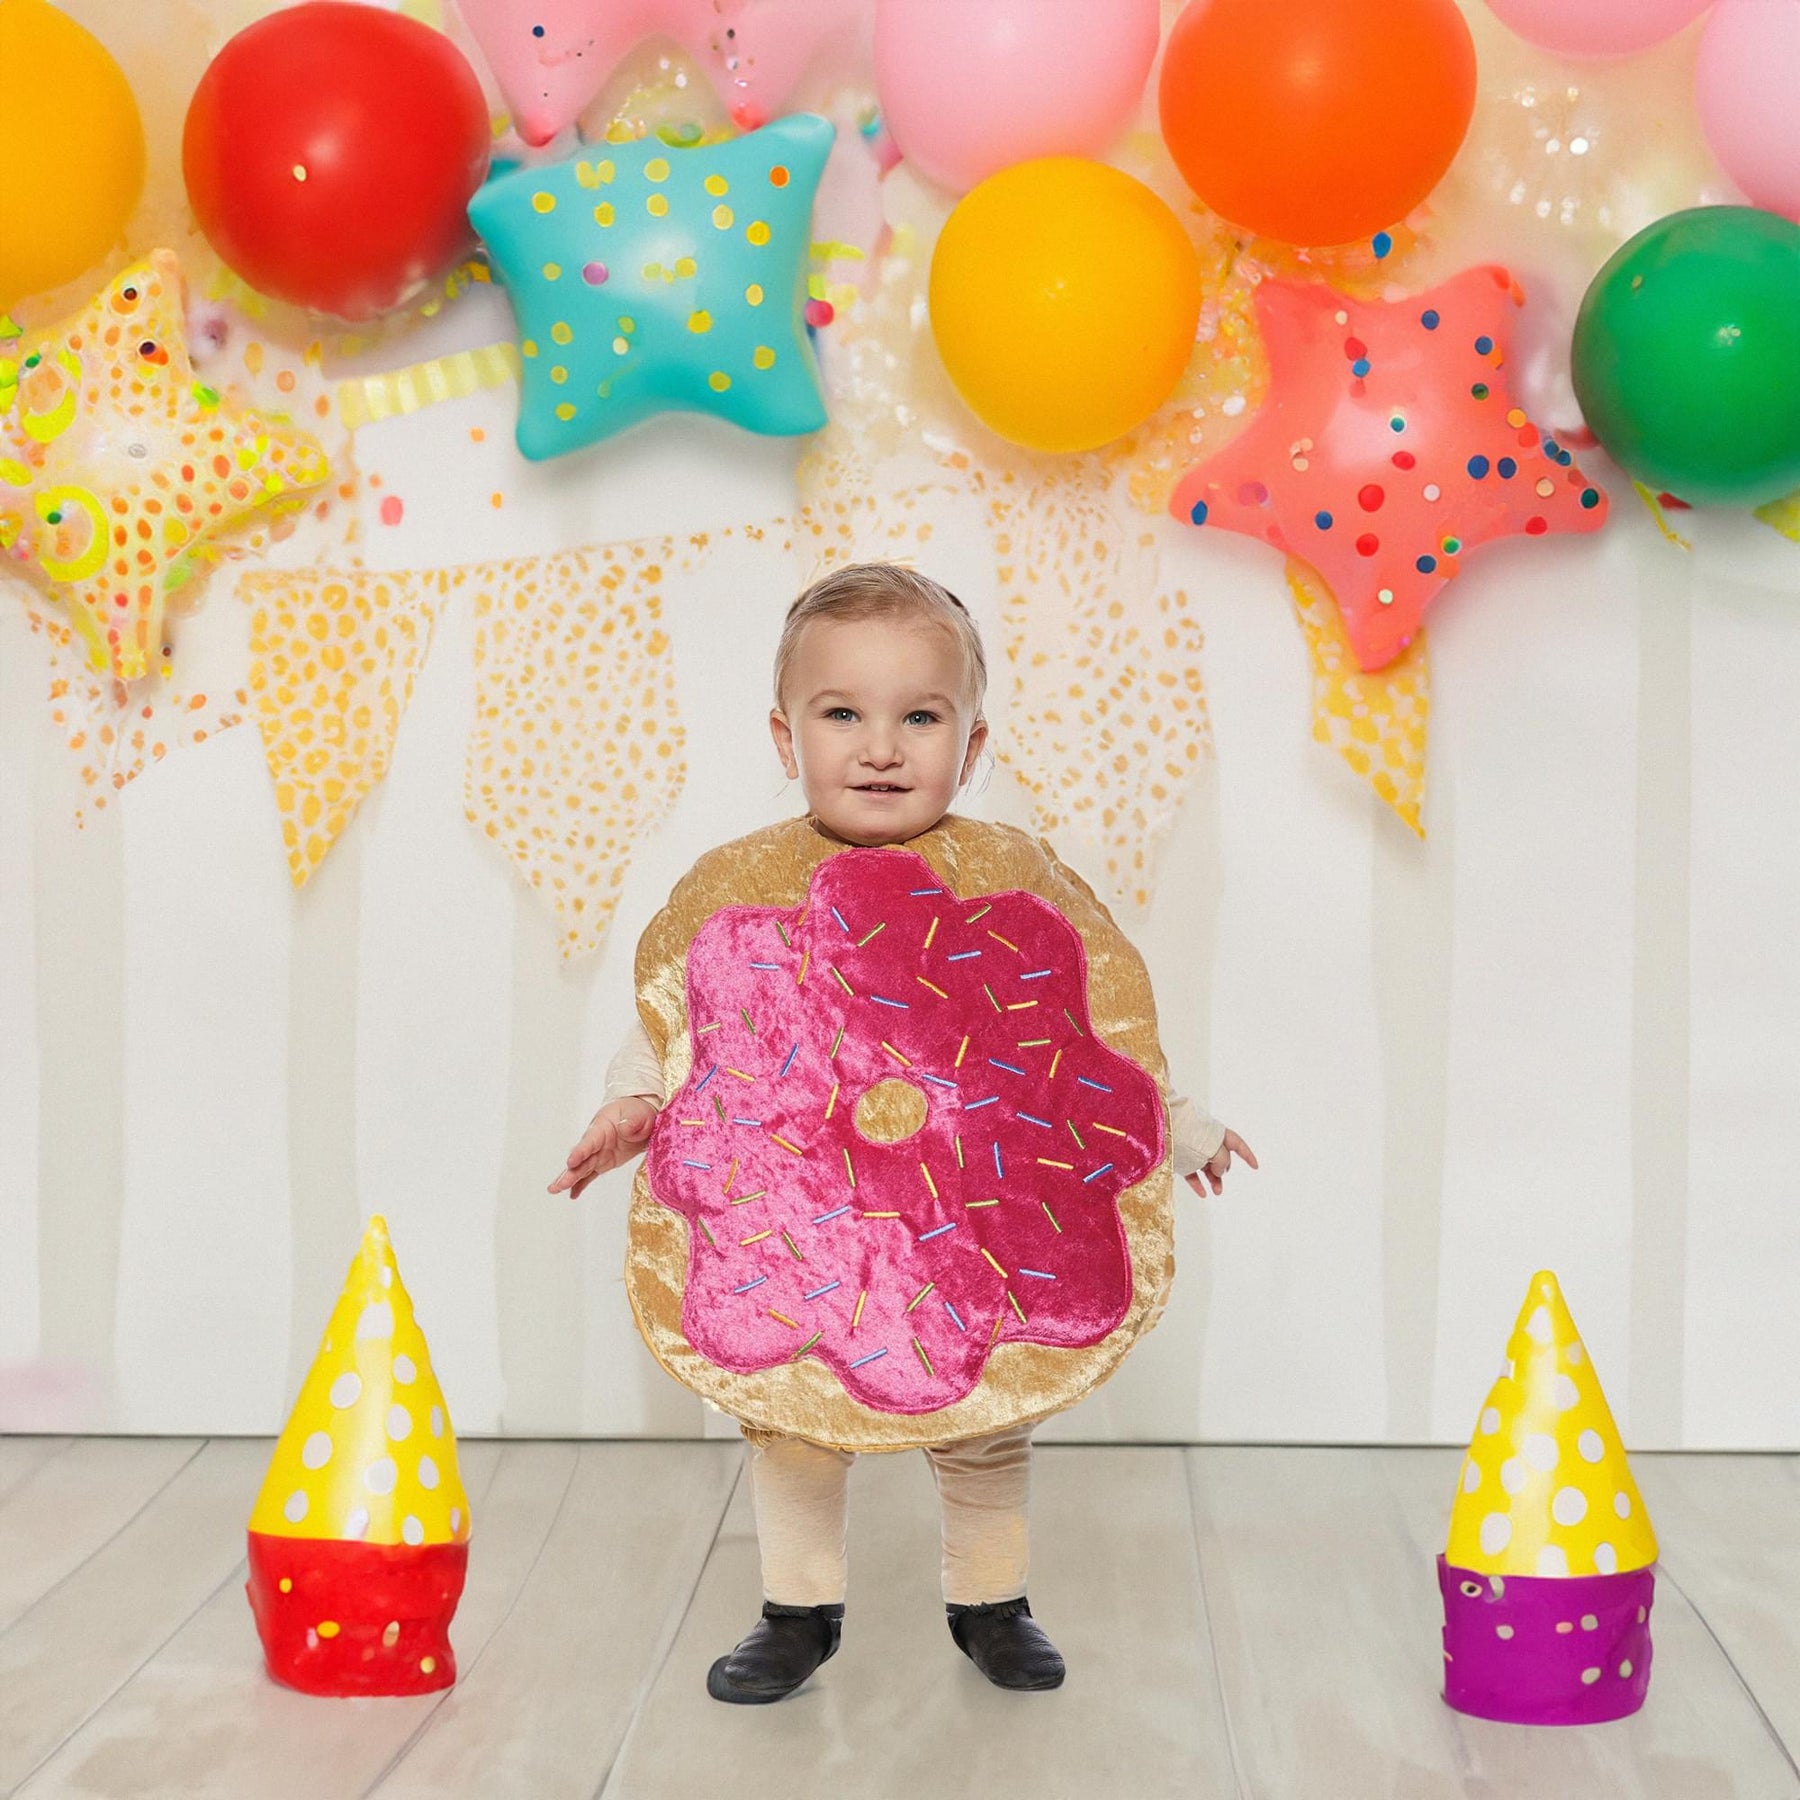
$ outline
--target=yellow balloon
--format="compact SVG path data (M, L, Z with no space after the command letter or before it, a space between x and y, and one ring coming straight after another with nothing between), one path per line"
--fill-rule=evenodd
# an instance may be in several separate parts
M931 268L929 304L933 333L947 371L966 404L997 434L1029 448L1060 453L1091 449L1117 438L1145 420L1170 396L1191 354L1203 295L1196 254L1172 210L1144 184L1109 166L1079 158L1049 157L1013 166L980 183L957 205L940 234Z
M25 296L60 286L101 260L117 241L141 191L145 169L145 140L137 102L118 63L95 37L44 0L0 0L0 311Z

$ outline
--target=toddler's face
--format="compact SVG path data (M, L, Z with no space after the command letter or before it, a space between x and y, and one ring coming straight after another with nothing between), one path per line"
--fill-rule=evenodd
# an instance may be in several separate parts
M809 809L827 829L853 844L874 845L905 841L927 830L947 812L987 739L987 725L974 712L959 646L948 629L904 617L850 621L818 620L806 627L789 667L783 704L771 712L771 731L788 777L800 779Z

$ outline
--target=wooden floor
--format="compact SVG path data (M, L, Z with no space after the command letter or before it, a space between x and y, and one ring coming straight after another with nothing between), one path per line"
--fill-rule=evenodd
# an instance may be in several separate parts
M266 1441L0 1438L0 1795L252 1800L482 1796L507 1800L911 1796L1109 1800L1242 1796L1265 1800L1629 1800L1800 1800L1800 1458L1642 1457L1635 1466L1663 1544L1651 1699L1635 1719L1579 1731L1533 1731L1464 1720L1442 1705L1435 1570L1458 1460L1452 1451L1041 1447L1035 1464L1033 1606L1071 1666L1060 1692L1013 1696L988 1687L949 1641L936 1588L935 1495L920 1457L867 1457L853 1476L852 1581L843 1651L799 1694L773 1708L722 1707L703 1693L706 1665L750 1626L760 1600L752 1522L735 1443L469 1442L461 1452L477 1527L467 1588L454 1631L462 1677L452 1692L409 1700L315 1701L266 1680L243 1591L243 1526L271 1447Z

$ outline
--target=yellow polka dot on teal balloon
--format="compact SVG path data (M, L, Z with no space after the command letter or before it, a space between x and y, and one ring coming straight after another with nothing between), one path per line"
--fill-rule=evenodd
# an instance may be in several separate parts
M714 371L709 375L708 384L713 391L723 393L731 387L730 377L722 371Z
M770 226L764 221L758 220L752 222L746 229L745 235L748 242L759 247L766 245L770 240Z
M703 185L707 193L715 197L721 197L729 191L729 184L725 177L715 173L706 177Z
M531 203L534 211L540 214L548 214L555 210L556 202L553 194L541 190L532 194Z
M667 216L669 209L669 201L666 195L660 192L650 195L646 203L647 210L652 216L659 217Z
M704 310L697 310L691 313L687 321L687 328L691 333L700 334L710 331L713 323L710 313Z
M770 346L760 345L755 348L753 355L753 361L756 368L760 370L765 370L773 366L776 360L776 353Z

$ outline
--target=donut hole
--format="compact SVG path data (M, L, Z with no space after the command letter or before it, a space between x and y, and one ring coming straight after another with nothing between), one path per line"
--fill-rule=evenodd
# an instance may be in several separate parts
M926 1122L928 1108L926 1096L919 1087L900 1079L887 1079L866 1090L856 1102L852 1117L856 1130L868 1141L884 1144L899 1142L919 1131Z

